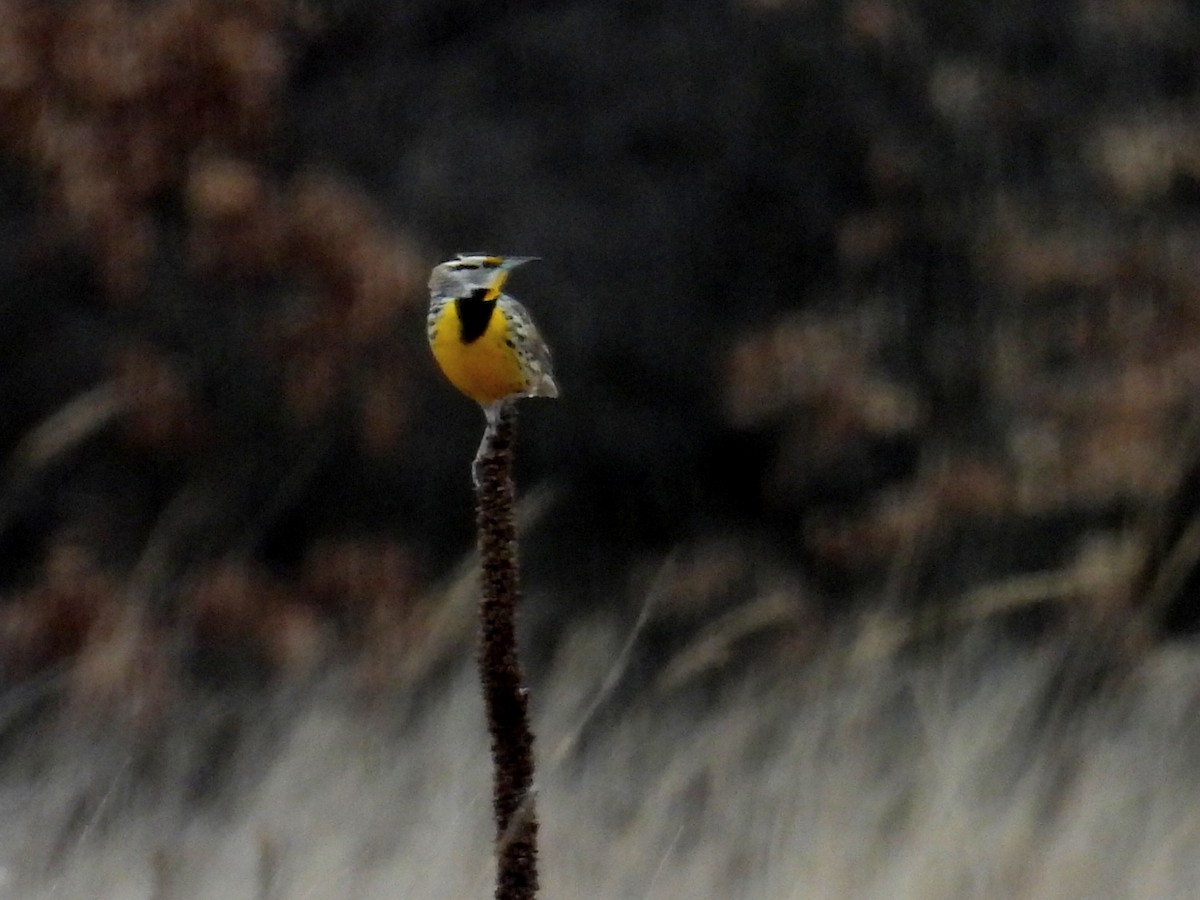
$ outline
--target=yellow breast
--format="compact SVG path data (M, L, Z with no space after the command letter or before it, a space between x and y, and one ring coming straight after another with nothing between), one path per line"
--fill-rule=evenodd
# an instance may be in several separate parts
M435 358L448 380L460 391L482 405L489 405L505 397L523 392L527 386L527 379L512 345L506 318L499 309L494 310L482 335L469 343L461 341L461 327L456 304L452 301L446 303L435 325L431 346Z

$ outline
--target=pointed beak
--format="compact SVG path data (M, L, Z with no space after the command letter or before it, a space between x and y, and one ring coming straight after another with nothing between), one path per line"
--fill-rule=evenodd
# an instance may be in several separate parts
M511 270L528 262L540 259L539 257L506 257L498 268L487 293L483 299L486 301L496 300L501 293Z
M501 264L500 268L505 271L511 270L528 262L540 260L540 257L528 256L514 256L510 257L506 257Z

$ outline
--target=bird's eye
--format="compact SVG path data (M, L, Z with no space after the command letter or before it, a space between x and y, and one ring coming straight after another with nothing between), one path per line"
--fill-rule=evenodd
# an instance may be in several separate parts
M479 265L472 263L461 263L453 267L457 270L474 270L479 268Z

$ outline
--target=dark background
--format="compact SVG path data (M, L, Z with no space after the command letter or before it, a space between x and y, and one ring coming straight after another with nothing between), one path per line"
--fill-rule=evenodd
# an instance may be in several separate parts
M0 489L0 672L11 685L55 666L99 660L110 681L238 686L350 659L394 659L426 639L442 595L472 545L469 467L483 417L439 377L423 341L428 267L462 250L541 256L509 285L531 309L554 350L563 398L522 404L519 484L541 500L523 546L531 654L552 656L563 620L602 614L631 620L650 591L666 597L646 649L659 661L704 625L782 584L794 610L749 631L752 647L791 653L862 608L956 610L982 586L1103 557L1107 577L1037 595L1017 616L1041 622L1045 604L1100 617L1151 602L1186 624L1186 589L1146 586L1188 517L1189 498L1175 490L1189 459L1199 383L1200 13L1174 2L576 2L81 2L1 4L0 446L10 459Z

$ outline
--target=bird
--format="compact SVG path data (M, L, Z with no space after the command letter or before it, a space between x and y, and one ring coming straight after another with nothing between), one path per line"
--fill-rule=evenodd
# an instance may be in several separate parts
M430 303L427 320L427 335L434 358L451 385L483 407L489 424L493 424L504 404L521 397L559 397L559 387L553 372L550 350L522 303L502 291L512 270L538 257L461 254L434 267L429 281Z

